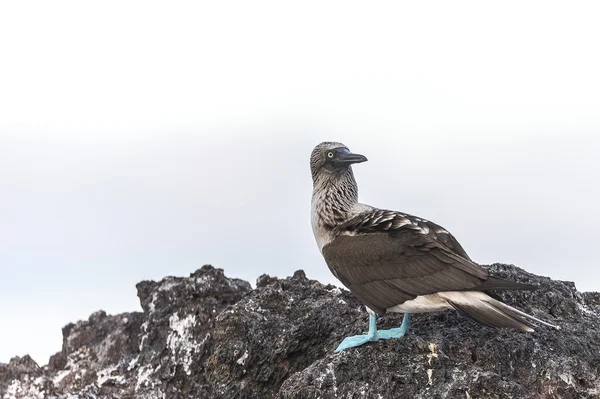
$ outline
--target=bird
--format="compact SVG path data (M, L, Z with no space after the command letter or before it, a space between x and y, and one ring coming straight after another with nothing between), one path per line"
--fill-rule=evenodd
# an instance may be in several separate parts
M368 160L364 155L352 153L345 144L337 142L322 142L313 149L310 159L313 188L311 204L311 224L318 248L331 272L366 308L369 315L369 325L367 334L346 337L336 348L335 352L380 340L403 337L409 330L411 313L435 312L454 309L482 324L492 327L508 327L524 332L532 332L538 323L553 328L559 328L504 303L488 290L534 290L538 286L510 281L490 275L488 271L473 261L454 236L445 228L426 219L402 212L378 208L358 202L358 188L351 166ZM400 327L387 330L377 330L375 318L388 312L404 313Z

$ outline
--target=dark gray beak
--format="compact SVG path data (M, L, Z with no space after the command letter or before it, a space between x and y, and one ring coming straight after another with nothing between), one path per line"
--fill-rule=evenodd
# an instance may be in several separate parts
M336 166L345 166L357 163L361 163L367 161L367 159L364 155L351 153L348 149L342 149L337 151L335 162Z

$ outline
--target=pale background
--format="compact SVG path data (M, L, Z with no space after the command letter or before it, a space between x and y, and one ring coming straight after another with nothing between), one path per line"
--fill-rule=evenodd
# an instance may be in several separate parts
M29 352L41 365L61 347L61 326L87 317L99 308L114 313L140 309L135 290L137 281L173 275L186 276L207 262L225 270L227 275L254 281L262 273L285 277L301 268L322 282L334 282L315 245L310 226L311 181L308 164L310 151L321 140L341 141L370 160L354 168L363 202L416 214L439 223L455 234L476 261L513 263L534 273L575 281L580 290L600 290L600 272L598 267L600 139L600 31L598 2L390 2L278 2L29 1L0 3L0 363Z

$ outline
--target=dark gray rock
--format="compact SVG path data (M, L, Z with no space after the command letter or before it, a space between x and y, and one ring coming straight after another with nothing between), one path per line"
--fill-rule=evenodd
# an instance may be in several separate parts
M573 284L533 275L513 266L495 264L490 267L494 274L518 281L538 284L540 288L533 292L498 293L504 301L536 316L561 325L560 331L543 327L530 334L481 326L455 312L448 312L413 316L411 333L402 339L370 344L368 348L352 349L339 354L330 353L307 369L288 378L279 391L279 398L357 398L361 397L454 398L572 398L595 397L600 393L600 351L595 343L600 339L600 315L584 303L584 295L576 291Z
M367 315L353 296L345 290L308 279L301 270L284 279L261 275L254 290L244 281L225 277L222 270L207 265L186 278L168 277L159 282L144 281L138 284L138 294L144 312L110 316L98 311L86 321L70 324L63 329L63 349L42 369L28 355L0 365L0 399L21 398L277 398L281 399L346 398L597 398L600 393L600 293L579 293L572 283L536 276L513 266L491 265L493 273L513 280L537 284L540 288L534 292L497 292L506 302L538 317L560 325L560 331L542 327L530 334L484 327L455 312L414 315L410 333L402 339L374 343L335 354L333 350L345 335L364 333L367 328ZM402 315L390 315L378 319L379 328L397 327Z
M167 277L160 282L143 281L137 285L138 293L145 315L142 331L139 356L136 360L135 367L138 372L135 391L138 397L163 397L171 398L186 397L208 397L210 392L205 375L205 362L212 350L215 318L227 307L236 303L252 289L247 281L226 278L221 270L206 265L186 278Z
M3 370L0 374L0 378L8 380L13 379L17 379L24 375L27 375L31 377L37 377L42 375L43 371L38 365L28 354L23 357L15 357L11 359L8 365L0 365L0 368Z
M364 311L360 309L360 305L348 292L331 285L324 285L314 280L307 279L303 271L297 271L292 278L280 279L260 277L255 290L217 317L214 333L214 350L207 363L206 375L215 398L266 398L274 396L283 382L291 375L304 369L314 362L328 354L335 346L341 335L352 332L354 322Z

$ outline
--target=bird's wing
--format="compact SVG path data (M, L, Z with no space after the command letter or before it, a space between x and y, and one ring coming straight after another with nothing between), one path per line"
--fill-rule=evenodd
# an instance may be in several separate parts
M375 209L361 214L339 227L340 231L346 230L351 232L368 233L376 233L393 232L403 228L411 229L425 234L430 238L456 254L468 260L471 260L467 253L453 235L441 226L422 218L408 214L394 211L378 209Z
M323 254L327 263L333 274L367 306L381 315L389 308L419 296L444 291L455 291L481 287L488 279L487 271L471 261L458 242L446 230L431 222L398 212L382 210L373 210L361 214L336 228L336 238L323 248Z

